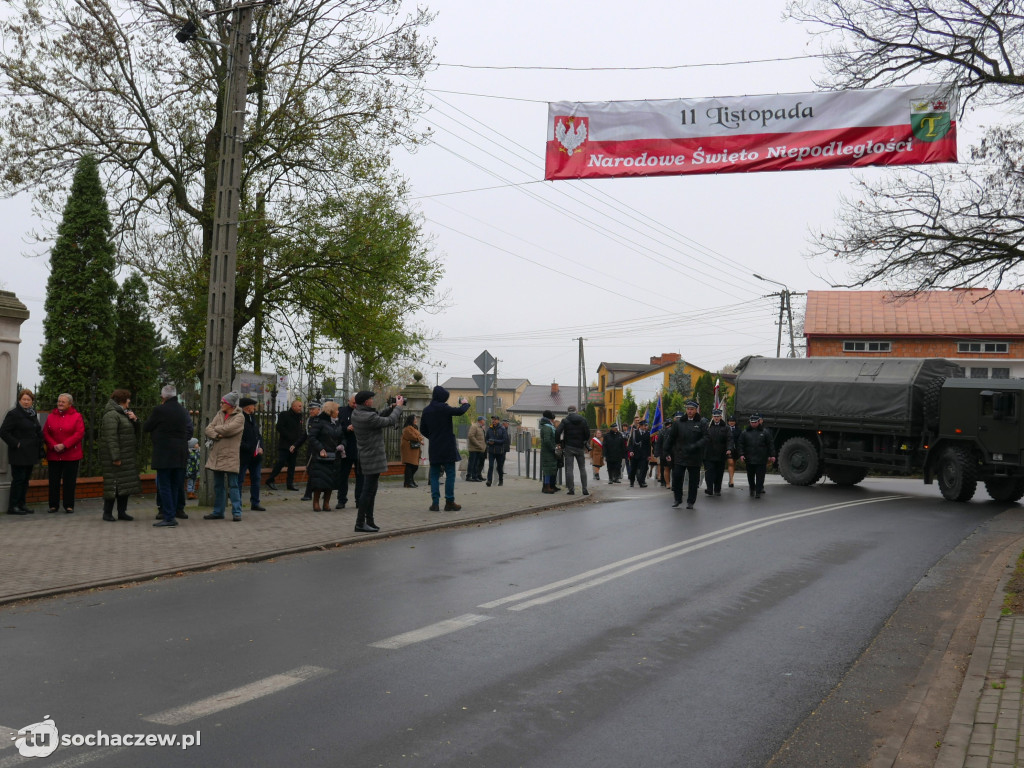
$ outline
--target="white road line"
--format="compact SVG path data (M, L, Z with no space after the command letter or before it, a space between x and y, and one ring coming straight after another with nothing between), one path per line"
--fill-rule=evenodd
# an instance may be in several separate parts
M467 614L446 620L369 644L372 648L397 649L419 642L431 639L463 629L494 618L490 616L471 614Z
M679 556L764 528L795 519L821 514L838 509L889 500L897 497L866 500L790 514L782 519L769 519L756 524L672 551L574 585L565 589L510 606L508 610L519 611L554 601L583 591Z
M491 609L510 603L516 603L546 592L556 590L585 581L601 574L682 549L689 550L694 544L704 541L711 543L722 540L722 536L733 532L737 535L772 524L813 514L840 509L861 504L895 500L908 497L895 495L859 501L837 503L779 514L771 517L748 521L633 556L551 583L479 605L480 609Z
M303 666L293 670L266 678L181 707L171 709L145 717L144 721L170 726L177 726L208 715L240 705L277 692L297 684L329 673L331 670L314 666Z

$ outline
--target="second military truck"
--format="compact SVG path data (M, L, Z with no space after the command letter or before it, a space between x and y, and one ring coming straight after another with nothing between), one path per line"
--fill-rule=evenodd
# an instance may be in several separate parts
M955 501L968 501L974 496L979 480L991 497L1002 502L1024 498L1024 424L1020 418L1024 381L1013 379L985 380L958 378L961 369L953 362L942 359L834 358L780 359L750 357L739 364L735 409L741 418L758 412L774 433L780 474L792 485L811 485L825 476L839 485L853 485L863 480L869 471L906 475L922 474L926 485L937 479L943 497Z

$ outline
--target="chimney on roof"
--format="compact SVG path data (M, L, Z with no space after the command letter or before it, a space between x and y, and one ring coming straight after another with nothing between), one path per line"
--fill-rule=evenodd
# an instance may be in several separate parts
M554 396L558 395L559 391L559 386L557 382L552 382L551 387L551 395Z
M664 365L669 363L678 362L681 360L681 353L663 353L662 355L650 358L650 365Z

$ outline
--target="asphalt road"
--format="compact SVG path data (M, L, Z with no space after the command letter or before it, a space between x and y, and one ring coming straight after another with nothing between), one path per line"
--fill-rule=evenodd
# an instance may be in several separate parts
M15 728L51 716L61 734L200 735L194 747L61 746L45 763L50 766L308 765L352 766L615 766L763 766L850 669L890 616L933 566L1005 507L989 503L950 504L924 486L870 484L861 488L774 486L757 502L739 488L716 500L701 495L695 512L670 509L671 495L652 487L621 501L587 505L483 526L412 536L0 609L1 725ZM0 749L0 767L43 763Z

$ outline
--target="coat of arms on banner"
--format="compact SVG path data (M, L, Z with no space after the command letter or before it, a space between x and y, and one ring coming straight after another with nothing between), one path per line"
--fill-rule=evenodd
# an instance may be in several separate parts
M934 100L911 100L911 125L914 136L919 140L925 142L933 142L944 138L951 128L951 118L949 108L949 101L944 99Z
M571 157L586 142L589 132L589 117L555 116L554 132L555 137L561 146L561 150L566 152Z

